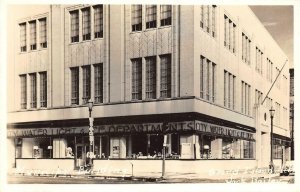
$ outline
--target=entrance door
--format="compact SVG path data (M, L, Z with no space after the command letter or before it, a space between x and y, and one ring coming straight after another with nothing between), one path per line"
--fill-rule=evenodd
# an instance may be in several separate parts
M77 144L76 147L76 167L78 167L86 165L89 162L86 162L86 155L88 151L88 145L81 144Z

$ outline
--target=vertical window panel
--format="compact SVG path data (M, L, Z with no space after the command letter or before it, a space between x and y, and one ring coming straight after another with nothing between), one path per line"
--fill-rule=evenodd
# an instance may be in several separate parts
M151 28L156 28L156 9L157 9L156 5L146 5L146 29Z
M90 16L91 18L90 13L90 9L89 7L82 10L82 30L83 40L90 40L91 38L91 24L90 26L91 21Z
M37 84L36 79L36 73L31 73L33 74L29 74L30 78L30 91L31 95L30 102L30 107L32 108L36 108L37 106L37 89L36 82Z
M94 37L97 38L103 38L103 5L96 5L98 6L94 6Z
M91 94L91 67L89 66L84 66L83 68L82 66L83 72L83 82L82 80L83 84L83 102L84 104L87 103L90 98Z
M132 64L132 100L141 100L142 98L142 59L140 58L136 58L138 59L133 59L131 60Z
M155 99L156 97L156 58L155 56L153 57L147 57L146 60L146 99Z
M95 95L94 93L95 97L95 103L103 103L103 64L98 64L94 65L94 74L95 72L94 79L95 87L94 91L95 89Z
M30 29L30 50L36 50L37 48L36 43L37 39L36 30L36 21L31 21L30 23L29 21Z
M79 103L79 68L77 67L73 68L71 68L71 104L73 104L78 105Z
M131 19L132 31L141 31L142 29L142 5L131 5Z
M27 47L26 43L27 45L26 37L27 33L26 32L26 23L23 23L19 25L20 27L20 50L21 52L25 52L27 51Z
M27 81L26 74L22 75L20 75L21 91L21 109L26 109L27 107Z
M40 77L40 106L43 107L47 107L47 73L45 72L41 72L39 73Z
M165 26L173 24L172 23L171 19L172 17L172 6L170 5L161 5L160 8L160 16L161 26Z
M79 42L79 11L78 10L70 12L71 20L71 42Z
M39 22L39 28L40 34L39 38L40 40L39 44L40 42L40 47L43 48L47 48L47 27L46 18L42 18L44 19L40 19Z
M160 58L161 63L160 64L161 68L160 69L161 73L160 78L161 82L160 91L160 96L163 98L170 98L171 96L171 55L169 54L165 55L161 55Z

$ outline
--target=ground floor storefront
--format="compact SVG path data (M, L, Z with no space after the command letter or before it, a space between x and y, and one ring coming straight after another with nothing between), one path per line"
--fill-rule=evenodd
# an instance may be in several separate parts
M93 127L94 139L91 146L88 126L84 126L85 122L76 126L73 122L71 126L67 123L60 123L61 127L56 126L50 127L27 127L26 126L8 129L9 165L18 169L29 168L66 169L79 169L85 166L91 162L90 155L91 147L93 152L92 158L94 168L113 167L125 168L127 170L133 166L138 170L153 171L161 170L161 161L163 157L163 143L166 143L165 147L166 171L170 169L175 169L175 171L208 171L208 169L233 169L239 167L244 167L252 168L257 166L256 151L257 148L254 128L226 123L221 120L212 120L208 122L200 119L191 119L178 121L174 118L166 120L149 121L143 122L140 117L136 122L132 120L128 122L107 121L101 124L96 121ZM281 138L275 138L277 142L274 142L273 148L274 158L279 159L284 159L285 150L287 143Z

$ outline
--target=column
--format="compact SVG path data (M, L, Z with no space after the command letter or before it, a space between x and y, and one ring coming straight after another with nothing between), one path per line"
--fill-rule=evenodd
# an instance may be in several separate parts
M211 141L211 154L212 158L221 159L222 157L222 138L217 138Z

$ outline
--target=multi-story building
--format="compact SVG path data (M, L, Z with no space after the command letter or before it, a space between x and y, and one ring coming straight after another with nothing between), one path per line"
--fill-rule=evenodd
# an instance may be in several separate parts
M291 145L291 160L294 160L294 68L290 68L289 70L290 78L290 114L289 125L290 129Z
M184 5L50 5L37 9L22 8L22 13L14 13L9 19L8 79L8 138L10 166L33 168L40 168L47 163L50 168L68 168L73 169L87 163L87 154L90 145L88 100L92 99L94 103L92 110L94 133L93 149L95 154L93 162L95 167L109 165L124 167L130 166L130 162L138 166L140 171L153 171L161 169L161 152L166 134L166 171L202 171L212 168L261 167L267 167L270 160L270 121L269 108L275 107L273 154L275 164L279 165L281 160L289 157L289 72L287 67L283 69L269 95L264 99L287 57L256 17L248 6ZM195 161L183 161L190 158Z

